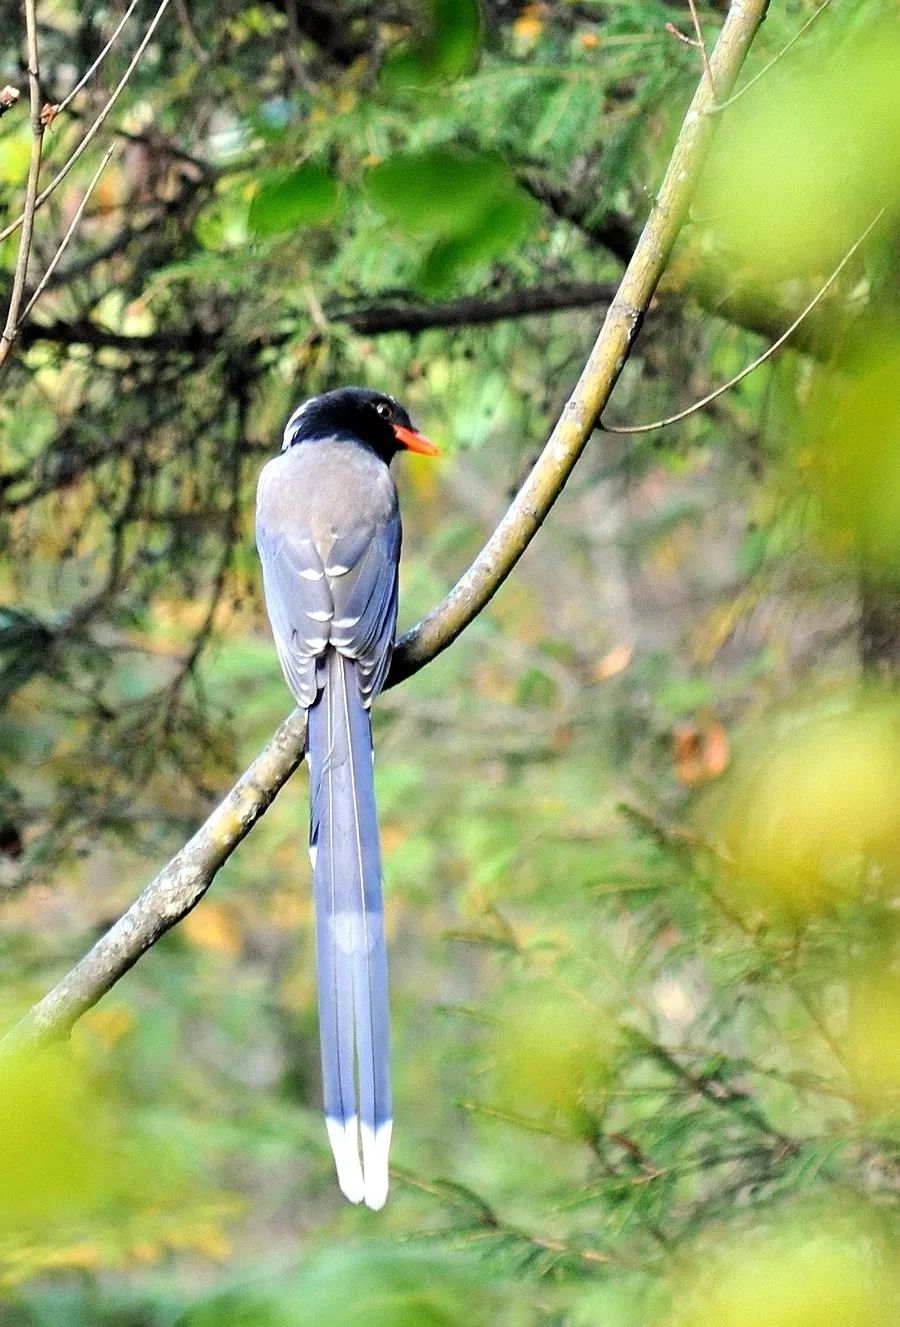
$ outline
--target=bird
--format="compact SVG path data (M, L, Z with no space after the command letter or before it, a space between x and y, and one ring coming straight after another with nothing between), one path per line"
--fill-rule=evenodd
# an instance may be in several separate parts
M398 450L438 456L440 450L413 426L408 412L389 395L363 387L343 387L312 397L292 412L284 430L282 451L262 468L257 489L256 540L262 566L264 598L282 672L297 704L307 709L306 755L310 788L309 850L313 873L320 1042L326 1127L340 1188L347 1199L378 1211L386 1202L392 1121L387 964L383 914L381 857L374 784L370 706L386 681L395 640L402 531L397 492L389 467Z

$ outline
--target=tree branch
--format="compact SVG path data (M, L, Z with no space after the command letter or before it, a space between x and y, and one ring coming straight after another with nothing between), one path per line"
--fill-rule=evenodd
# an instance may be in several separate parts
M660 299L693 300L703 310L757 335L774 339L784 326L796 318L796 302L789 293L780 299L774 291L760 292L749 287L731 288L734 274L708 258L700 265L691 262L683 274L677 270L677 263L667 272L665 281L658 293ZM628 218L619 213L608 213L594 221L591 203L581 186L573 193L533 171L526 171L520 176L523 186L558 218L571 224L592 244L601 246L624 264L631 260L637 240L637 232ZM827 357L833 349L835 340L835 321L829 309L823 317L807 316L797 322L790 338L791 347L818 358ZM709 113L718 113L722 106L718 103L711 106Z
M108 55L138 4L140 0L131 0L129 6L108 40L95 59L69 92L55 108L55 113L59 114L65 111L77 95L92 77Z
M393 332L417 333L428 329L487 324L497 321L550 312L589 307L611 302L617 288L611 283L565 282L551 287L532 287L510 291L493 298L476 295L443 302L416 305L384 304L349 312L327 311L327 316L334 321L345 321L357 332L366 335L377 335Z
M144 35L121 78L100 112L62 167L34 201L34 208L40 207L56 190L93 140L106 120L144 53L171 0L162 0ZM26 213L24 213L0 231L0 243L7 238L23 225Z
M777 64L781 61L830 4L832 0L824 0L820 5L786 44L745 84L725 101L719 101L714 109L716 113L722 112L725 108L733 104L766 75Z
M44 126L41 114L41 100L35 0L25 0L27 60L30 95L30 114L32 138L20 240L5 327L0 338L0 366L6 361L15 338L27 275L32 244L34 218L38 197L37 190L40 171Z
M540 286L508 291L496 297L468 296L443 302L411 304L385 303L354 309L337 308L325 310L328 321L347 324L360 335L376 336L399 332L414 334L433 329L490 324L501 320L609 304L617 288L609 283L571 282L549 287ZM83 318L75 320L32 325L24 335L26 343L41 341L84 345L96 349L117 349L127 353L210 353L219 347L219 334L196 331L153 332L140 335L120 333ZM280 344L288 337L284 335L265 339L266 347Z
M116 148L114 144L108 148L87 187L78 205L70 223L45 271L26 304L15 330L18 331L21 324L27 317L51 280L55 271L65 252L72 237L79 225L90 198Z
M551 508L583 450L628 356L682 223L718 119L705 113L712 103L705 75L685 118L654 207L578 383L533 470L480 555L443 602L397 644L388 686L405 679L445 649L479 613L517 562ZM220 867L273 801L274 797L303 759L306 713L298 708L288 717L267 746L201 828L85 957L19 1023L2 1042L3 1052L42 1044L68 1033L77 1018L100 999L149 947L199 902ZM727 97L763 16L768 0L733 0L709 61L717 89Z

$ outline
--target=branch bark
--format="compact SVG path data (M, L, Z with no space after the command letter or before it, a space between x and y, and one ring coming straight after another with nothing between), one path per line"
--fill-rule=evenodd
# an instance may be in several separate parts
M77 207L69 225L43 275L31 295L22 313L19 323L25 320L51 280L80 222L91 196L115 150L115 144L108 148L87 187ZM19 331L17 326L13 331Z
M410 304L393 303L375 304L353 309L338 308L325 310L328 321L346 324L361 335L377 336L398 332L416 334L432 329L485 325L500 321L547 313L593 307L609 303L615 295L615 284L595 282L565 282L555 286L538 286L512 290L493 297L469 296L447 301ZM122 334L83 318L75 320L30 325L23 338L26 344L44 341L67 345L80 344L96 349L108 348L130 353L187 353L198 357L218 350L221 337L201 331L152 332L140 335ZM286 337L270 337L264 342L267 347L280 344Z
M42 206L64 180L88 147L105 122L124 88L133 74L168 7L170 0L162 0L124 73L98 115L58 172L33 202L32 212ZM0 232L0 242L6 239L25 223L27 210Z
M25 0L27 62L30 96L31 147L19 246L6 322L0 340L0 366L6 361L16 335L27 276L32 244L34 217L38 201L38 185L41 162L44 126L41 114L41 100L35 0Z
M655 203L578 383L534 468L482 552L443 602L397 644L388 686L402 681L443 651L478 614L512 570L550 510L585 447L625 363L675 241L719 118L709 114L713 104L705 74L688 110ZM296 709L198 832L147 887L127 912L16 1026L0 1044L3 1052L37 1046L68 1033L77 1018L98 1001L158 938L200 902L217 871L266 810L303 758L306 723L305 712ZM733 0L709 60L719 95L728 96L764 14L768 0Z

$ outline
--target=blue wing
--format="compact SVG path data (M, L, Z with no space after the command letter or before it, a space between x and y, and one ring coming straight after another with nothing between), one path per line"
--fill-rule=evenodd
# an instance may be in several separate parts
M319 688L316 678L316 661L323 657L329 645L357 664L357 681L362 699L367 706L385 684L396 628L401 530L399 514L395 512L389 521L337 536L324 555L310 531L270 532L258 521L257 542L262 563L266 605L283 673L298 703L308 707L314 704Z

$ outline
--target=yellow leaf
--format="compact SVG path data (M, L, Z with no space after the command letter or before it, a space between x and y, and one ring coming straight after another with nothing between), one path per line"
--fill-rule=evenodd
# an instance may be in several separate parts
M82 1021L82 1026L95 1033L105 1045L112 1046L134 1026L135 1018L132 1011L122 1006L105 1005L87 1012Z
M633 646L622 643L615 646L597 662L592 671L592 679L598 682L608 680L624 671L629 665L633 656Z
M531 4L526 7L522 13L515 21L512 26L513 34L519 41L529 43L536 41L544 29L544 21L543 16L544 6L539 4Z
M788 713L780 723L764 725L752 746L746 746L722 790L722 803L712 817L718 822L714 832L729 863L728 888L754 905L784 909L791 913L815 912L858 897L866 891L882 889L893 880L900 861L900 709L892 699L877 699L799 714Z
M845 1057L854 1077L861 1097L874 1105L900 1105L900 1039L897 1034L900 1027L900 973L881 967L873 971L860 971L850 983L847 1025L842 1039Z
M383 854L388 855L400 847L406 842L408 835L404 827L394 822L383 823L381 835Z
M738 1236L716 1248L704 1247L675 1290L672 1312L664 1318L664 1327L887 1327L894 1317L896 1285L887 1254L876 1235L860 1221L856 1226L842 1214L813 1211L808 1212L805 1221L795 1219L754 1234Z
M242 935L232 909L225 904L206 901L186 917L182 924L182 933L191 945L230 957L238 957L242 948Z

